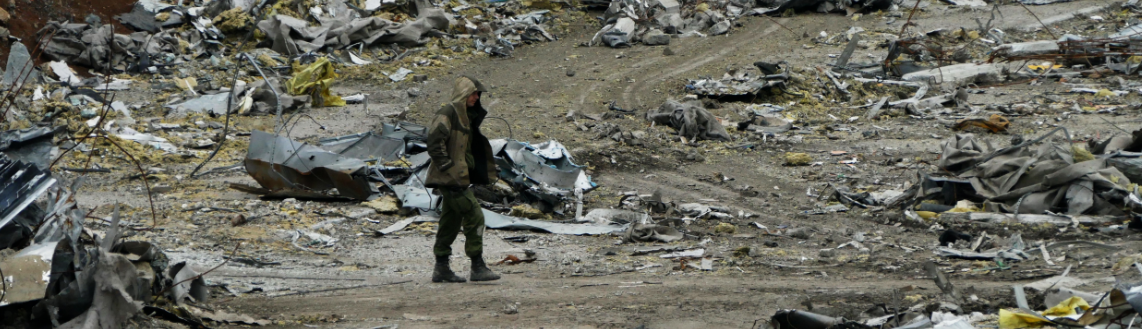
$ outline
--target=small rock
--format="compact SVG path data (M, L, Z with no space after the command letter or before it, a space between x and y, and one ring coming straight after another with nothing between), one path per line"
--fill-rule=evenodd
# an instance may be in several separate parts
M632 132L631 131L632 138L640 140L646 138L647 134L645 131L637 130Z
M666 56L671 56L675 55L675 52L669 47L665 47L663 51L663 55Z
M719 35L727 33L731 27L731 23L728 20L719 22L709 29L711 35Z
M810 164L812 162L812 158L808 154L804 153L799 153L787 152L784 156L785 161L785 165L790 166L802 166Z
M81 117L85 119L89 119L93 118L97 116L97 111L98 110L89 108L90 109L85 109L81 110L80 115Z
M644 44L649 46L666 45L670 44L670 36L657 29L652 29L645 34L642 39Z
M167 193L173 190L173 188L168 184L161 184L152 187L151 190L152 193Z
M241 214L237 214L231 218L231 225L235 227L244 225L248 222L245 216Z
M509 315L514 314L518 314L518 307L514 304L509 304L507 305L506 305L503 311L503 313Z
M569 77L574 77L576 73L574 70L569 69L566 71L566 75Z
M715 228L715 232L718 233L722 233L731 234L736 233L736 228L734 225L727 223L719 223Z
M837 249L828 248L830 249L821 249L818 256L821 258L831 258L835 257L837 253Z
M11 17L11 16L8 11L2 8L0 8L0 20L3 24L7 25Z
M810 236L810 232L808 228L800 227L802 228L796 228L790 229L785 233L791 237L801 239L808 239Z
M762 244L765 245L767 247L772 248L776 248L779 246L777 242L775 241L769 240L771 241L766 241Z
M423 82L428 81L428 76L426 75L414 75L413 78L413 82Z

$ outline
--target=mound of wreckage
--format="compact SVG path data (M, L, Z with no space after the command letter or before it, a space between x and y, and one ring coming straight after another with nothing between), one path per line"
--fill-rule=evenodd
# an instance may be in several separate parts
M131 11L113 18L136 32L120 35L106 19L91 14L81 22L49 22L31 38L13 41L0 85L5 96L0 120L12 127L34 127L0 131L0 284L0 316L7 325L28 327L121 328L145 315L201 329L204 320L240 324L268 324L264 321L211 309L205 304L211 295L204 279L190 264L168 258L162 248L130 233L147 228L120 218L118 206L108 218L98 218L74 201L83 177L69 183L53 176L49 168L62 152L90 153L96 146L83 140L120 138L166 154L201 156L183 148L206 149L218 147L219 139L211 133L174 124L134 121L135 111L154 106L169 118L201 113L210 116L280 114L307 106L338 106L365 101L364 95L341 96L330 93L338 67L393 63L426 51L425 45L434 38L454 40L451 52L506 56L523 44L556 40L548 31L552 11L529 9L517 2L433 4L427 1L338 0L307 7L303 1L226 0L186 1L142 0ZM252 174L260 164L270 171L300 173L309 163L297 161L274 163L299 149L334 163L320 172L345 196L368 199L377 188L357 188L370 179L398 173L402 197L429 210L434 203L428 191L413 184L424 165L363 167L355 156L424 161L410 156L424 140L409 137L409 153L403 141L414 125L402 124L394 134L374 135L351 141L331 153L260 132L251 137L251 150L265 144L264 154L253 153L246 163ZM526 191L522 196L558 205L595 186L557 143L534 146L512 141L500 141L505 164L520 163L510 183ZM129 104L115 100L116 93L132 90L146 78L153 88L176 91L160 104ZM498 227L543 227L575 233L581 228L554 223L524 224L503 215ZM366 143L375 142L386 151L393 138L402 140L399 153L370 153ZM396 83L414 76L411 70L403 67L385 76ZM588 234L611 232L612 226L586 226ZM83 78L74 67L86 67L95 77ZM232 40L245 34L253 49ZM223 129L229 126L202 123L198 128ZM101 168L70 168L78 172L108 170ZM176 146L169 136L190 142ZM81 119L77 127L60 120ZM430 65L426 58L410 65ZM277 181L297 188L297 182ZM528 177L550 180L541 183Z
M1142 266L1119 276L1119 280L1112 289L1103 293L1093 293L1069 289L1075 280L1064 275L1013 287L1017 307L999 309L998 314L989 314L967 311L970 307L983 306L982 301L974 295L966 296L945 277L933 263L929 262L924 267L928 274L934 278L943 293L941 300L921 303L913 305L901 304L875 307L861 313L861 319L849 319L800 310L782 310L775 313L765 327L775 329L819 329L840 328L863 329L950 329L995 328L1006 329L1072 327L1110 329L1124 329L1142 324L1139 315L1142 311L1142 274ZM1028 300L1042 300L1041 311L1034 311Z
M101 102L113 92L132 89L133 80L102 76L120 73L167 76L159 83L183 90L184 95L162 104L173 112L191 111L222 115L227 108L241 108L244 114L272 113L276 110L292 110L306 104L316 89L327 93L328 82L309 89L284 88L283 75L300 74L322 58L340 66L394 63L426 51L425 45L436 37L455 41L449 49L458 53L485 53L504 57L523 44L556 40L548 31L552 10L530 10L517 2L499 2L475 5L464 2L435 4L425 1L336 0L308 7L300 1L216 0L185 2L146 0L137 2L133 10L114 18L135 33L119 34L103 18L92 15L82 22L50 21L29 40L13 42L2 84L14 90L36 89L35 100L64 98L77 93L87 94L87 103ZM234 79L229 87L219 72L239 73L238 65L250 64L261 80ZM407 66L383 74L396 83L414 75ZM90 68L97 77L83 78L71 66ZM313 101L314 106L341 106L337 100ZM412 63L412 67L433 64L426 59ZM253 50L239 53L236 49L248 49L246 41L255 46ZM321 80L336 78L331 69ZM70 100L77 105L86 103L81 100ZM35 65L42 58L49 63Z
M231 185L237 189L257 193L270 198L283 198L363 201L379 210L395 212L397 207L418 211L424 216L412 217L378 233L388 234L417 221L433 220L440 206L441 199L423 185L431 160L427 153L426 127L408 122L383 125L381 133L371 132L322 139L319 146L293 141L286 137L259 131L252 132L249 152L244 162L246 170L262 187ZM583 213L582 202L583 194L597 187L587 174L585 168L575 164L571 155L561 144L554 140L534 145L509 139L491 140L501 181L490 188L477 187L477 195L484 207L486 226L493 229L521 229L563 234L605 234L624 230L627 223L616 223ZM557 214L575 218L574 224L528 219L543 217L540 212ZM528 218L500 214L492 210L497 210L520 215ZM511 207L512 203L528 205Z
M75 197L83 178L70 183L56 179L44 166L10 158L5 153L16 153L27 146L5 148L0 155L0 226L0 316L5 317L5 324L21 327L98 328L123 328L139 314L202 328L204 319L230 323L267 324L249 317L211 310L203 305L210 299L210 292L203 277L189 263L168 258L161 248L149 242L130 237L130 230L139 228L121 219L117 205L108 218L92 217L92 212L77 205ZM87 217L97 219L98 227L87 226Z
M838 191L838 197L842 203L864 207L882 204L887 207L904 207L906 216L916 220L935 219L952 225L968 223L1017 223L1034 225L1049 224L1066 227L1082 227L1101 232L1127 232L1128 228L1141 229L1142 193L1134 182L1142 180L1142 161L1138 161L1140 146L1132 136L1117 136L1104 141L1090 141L1089 150L1069 143L1047 141L1052 136L1069 142L1071 138L1064 128L1058 128L1040 137L999 149L977 140L973 134L959 134L945 143L938 164L942 174L920 174L919 182L895 197L879 202L861 194ZM941 253L966 257L975 257L948 249Z
M640 0L613 0L609 3L590 1L584 3L606 7L604 14L599 18L603 26L588 43L589 47L600 43L613 48L628 47L639 42L649 46L669 45L671 38L718 36L728 33L735 25L735 20L747 15L759 15L782 14L792 11L815 11L823 13L864 13L886 10L895 5L896 1L890 0L724 0L713 1Z

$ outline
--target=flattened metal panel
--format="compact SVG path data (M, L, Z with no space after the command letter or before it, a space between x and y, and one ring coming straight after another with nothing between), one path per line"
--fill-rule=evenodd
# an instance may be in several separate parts
M343 157L337 154L306 144L290 140L286 137L273 135L259 131L254 131L251 136L248 154L244 162L248 173L262 186L271 190L302 187L317 191L337 188L340 194L351 198L364 200L376 193L376 187L369 182L364 171L366 165L362 160Z

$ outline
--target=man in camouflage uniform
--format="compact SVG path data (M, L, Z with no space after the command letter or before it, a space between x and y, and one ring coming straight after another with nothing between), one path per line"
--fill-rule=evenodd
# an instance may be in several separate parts
M438 191L442 196L441 216L434 248L436 263L432 277L432 282L466 282L449 268L451 245L462 229L465 236L465 253L471 260L470 281L485 281L498 280L499 276L486 267L482 254L482 237L485 227L482 209L469 187L473 184L492 184L497 176L491 146L488 139L478 130L487 113L480 103L481 94L487 90L474 78L465 76L456 79L450 101L438 110L429 127L428 140L428 153L432 159L425 185Z

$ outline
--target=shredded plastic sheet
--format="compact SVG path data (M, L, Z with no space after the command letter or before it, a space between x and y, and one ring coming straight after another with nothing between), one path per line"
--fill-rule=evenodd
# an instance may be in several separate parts
M294 77L285 82L287 92L292 95L310 95L314 96L312 106L345 106L346 102L341 97L334 95L330 92L330 88L335 79L339 77L336 73L332 63L326 58L322 57L304 69L295 73Z
M1047 325L1053 325L1052 319L1064 317L1075 317L1082 314L1078 310L1086 311L1092 307L1082 298L1077 296L1073 296L1048 309L1041 314L1037 314L1028 310L1020 310L1010 311L1002 308L999 313L999 329L1006 329L1035 328Z

